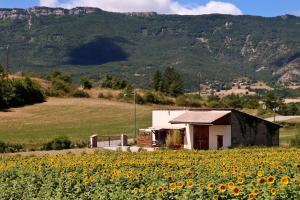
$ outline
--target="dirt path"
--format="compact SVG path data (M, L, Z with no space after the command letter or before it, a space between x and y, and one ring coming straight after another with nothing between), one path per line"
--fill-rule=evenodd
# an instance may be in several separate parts
M300 118L300 116L276 116L275 120L278 121L287 121L288 120ZM273 122L274 121L274 117L270 117L270 118L265 119L268 121L269 121Z

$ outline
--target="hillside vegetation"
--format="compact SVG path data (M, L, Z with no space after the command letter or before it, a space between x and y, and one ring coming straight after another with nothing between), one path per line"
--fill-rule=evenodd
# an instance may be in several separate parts
M175 68L182 74L186 88L191 90L197 88L198 78L197 73L202 72L202 81L228 81L241 76L247 76L252 79L263 80L269 83L280 81L286 82L299 80L300 50L300 36L299 32L300 18L289 15L271 18L247 16L212 15L190 16L144 14L135 15L112 13L95 9L90 12L69 12L63 11L54 13L53 9L47 8L38 8L33 11L18 10L20 17L3 17L0 21L0 46L5 47L9 45L10 64L13 71L24 71L36 74L46 74L54 69L61 69L69 72L73 76L85 75L98 78L100 73L108 73L118 75L141 86L149 86L152 75L156 70L170 66ZM5 65L6 51L2 48L0 52L0 61Z

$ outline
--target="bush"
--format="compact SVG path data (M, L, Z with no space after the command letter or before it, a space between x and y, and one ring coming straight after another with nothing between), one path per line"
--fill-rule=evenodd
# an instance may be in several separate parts
M295 136L296 137L292 139L290 145L294 147L300 147L300 134L299 133Z
M80 85L85 89L91 89L93 86L92 81L86 77L81 77L80 80Z
M23 146L19 144L11 144L7 143L7 144L3 142L0 141L0 153L12 153L19 152L23 150Z
M179 130L176 130L172 131L167 135L166 142L167 147L171 149L179 149L181 146L183 142L183 139L181 134Z
M144 94L144 100L146 103L150 103L157 104L159 103L159 99L152 93L148 91Z
M90 98L90 95L86 92L82 90L75 90L72 95L73 97L82 98Z
M44 144L42 148L42 150L57 150L70 149L71 145L71 142L69 138L65 136L61 136L61 137L56 138L48 143Z
M189 106L189 103L186 96L182 95L178 97L177 97L175 102L176 104L176 106L185 106L183 107Z

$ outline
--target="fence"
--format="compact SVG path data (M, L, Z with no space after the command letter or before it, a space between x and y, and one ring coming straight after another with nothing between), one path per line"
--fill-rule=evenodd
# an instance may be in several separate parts
M98 136L97 143L97 147L111 147L120 146L121 142L120 136Z

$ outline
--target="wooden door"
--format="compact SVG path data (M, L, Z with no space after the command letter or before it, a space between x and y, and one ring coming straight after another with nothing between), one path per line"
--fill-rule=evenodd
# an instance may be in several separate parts
M217 148L220 149L223 147L223 135L218 135L217 138Z
M194 149L208 150L209 148L209 126L194 126Z

